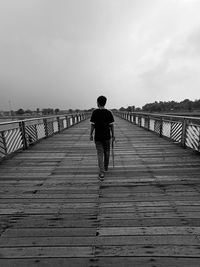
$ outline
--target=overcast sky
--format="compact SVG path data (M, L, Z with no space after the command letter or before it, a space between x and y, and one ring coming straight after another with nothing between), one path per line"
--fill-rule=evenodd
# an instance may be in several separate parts
M157 101L180 101L188 98L192 100L200 99L200 0L0 0L0 110L9 109L9 100L13 110L18 108L31 109L50 107L63 109L74 108L86 109L96 106L96 98L102 94L108 97L108 108L117 108L133 105L141 107L147 103Z

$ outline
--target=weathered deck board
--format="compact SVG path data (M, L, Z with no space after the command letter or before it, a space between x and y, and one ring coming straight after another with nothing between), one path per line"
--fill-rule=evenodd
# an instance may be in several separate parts
M89 122L86 121L48 139L43 140L28 150L19 153L12 158L2 162L0 166L0 266L11 267L43 266L96 267L130 267L134 266L161 267L187 266L195 267L200 266L200 157L189 150L185 150L151 133L116 117L115 169L111 166L103 182L99 182L95 147L93 143L89 141Z
M19 267L17 266L24 267L28 267L26 266L33 267L37 266L40 267L53 267L57 266L74 267L86 267L90 266L91 267L95 266L104 267L102 266L111 267L113 266L118 267L131 267L135 266L140 267L155 267L153 266L172 267L178 266L187 267L199 267L199 263L198 259L192 258L158 257L155 258L147 256L149 257L101 257L92 259L86 258L50 258L41 259L43 258L27 259L20 259L2 260L1 262L3 267Z

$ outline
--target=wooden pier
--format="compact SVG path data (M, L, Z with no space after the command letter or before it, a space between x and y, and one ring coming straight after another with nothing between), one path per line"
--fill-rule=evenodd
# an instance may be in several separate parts
M47 139L43 139L35 145L3 161L0 165L0 266L5 267L105 267L130 267L134 266L145 267L200 267L200 156L188 149L184 149L152 133L119 118L116 118L115 129L117 142L115 146L115 166L113 170L111 161L109 170L103 182L99 182L95 147L93 142L89 141L89 119Z

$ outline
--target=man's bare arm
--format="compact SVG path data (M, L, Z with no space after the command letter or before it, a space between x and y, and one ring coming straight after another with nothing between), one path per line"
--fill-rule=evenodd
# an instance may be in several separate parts
M91 123L90 132L90 140L93 141L93 133L95 128L93 123Z
M112 141L115 141L114 128L114 124L112 123L111 122L110 127L111 135Z

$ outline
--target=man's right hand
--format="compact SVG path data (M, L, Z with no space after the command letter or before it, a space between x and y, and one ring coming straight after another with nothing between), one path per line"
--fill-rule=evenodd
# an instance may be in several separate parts
M115 142L116 140L114 135L111 139L112 139L112 142Z

